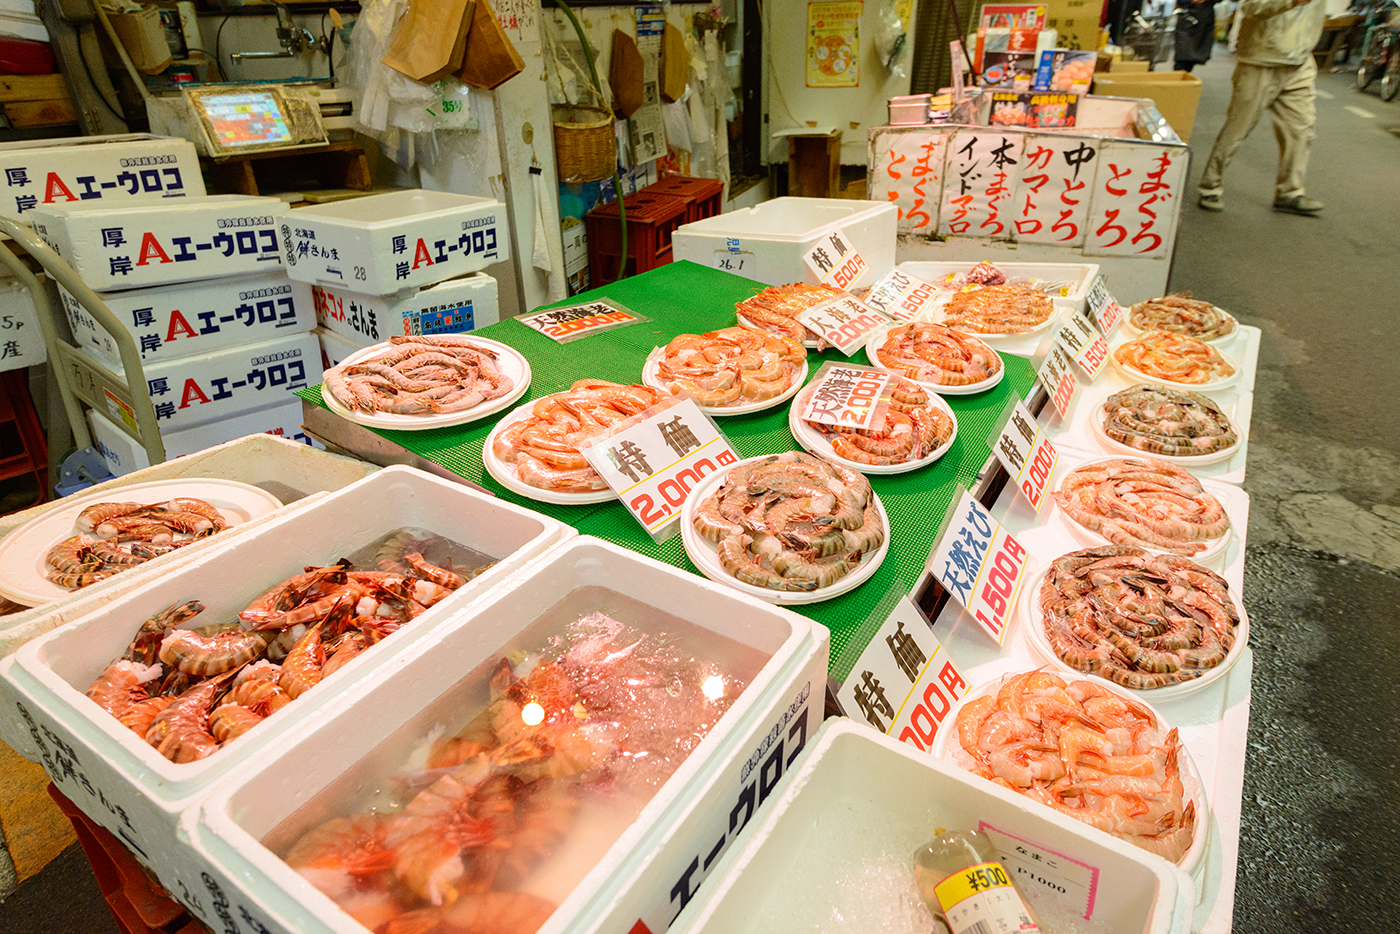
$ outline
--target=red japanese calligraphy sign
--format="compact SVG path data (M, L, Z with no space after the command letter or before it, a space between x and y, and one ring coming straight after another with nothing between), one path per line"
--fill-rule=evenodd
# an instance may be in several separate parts
M1014 239L1020 242L1051 244L1061 246L1076 247L1084 245L1098 161L1099 140L1048 134L1027 136L1013 206Z
M871 142L870 200L895 203L897 211L897 231L902 234L910 233L931 236L937 231L948 133L935 128L930 130L878 130Z
M1173 245L1179 205L1186 176L1187 153L1180 148L1153 144L1105 141L1100 146L1094 193L1083 252L1087 255L1120 256L1152 258L1169 256Z
M983 237L995 240L1010 240L1014 231L1014 194L1023 160L1024 134L965 130L954 134L949 145L938 231L942 235Z

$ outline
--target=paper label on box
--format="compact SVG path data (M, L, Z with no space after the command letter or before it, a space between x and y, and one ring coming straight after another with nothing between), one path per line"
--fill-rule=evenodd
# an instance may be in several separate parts
M611 487L628 510L650 534L662 541L679 531L679 517L682 506L704 477L737 462L739 458L724 436L691 398L672 397L621 424L626 427L580 448L580 452Z
M839 229L819 236L817 242L804 256L804 260L811 271L819 277L820 282L844 291L850 288L868 268L866 262L851 244L844 231Z
M1101 333L1110 337L1122 317L1122 309L1107 289L1106 278L1102 273L1095 277L1087 293L1087 307Z
M839 366L828 362L819 370L810 390L801 395L804 401L799 417L805 421L840 426L856 430L869 429L882 413L881 398L895 374L872 368Z
M956 702L967 691L967 681L933 634L924 616L908 596L904 595L862 652L836 696L849 715L926 752L931 749L935 735Z
M39 327L32 301L27 290L16 287L7 291L0 290L0 372L41 364L47 360L47 347Z
M896 268L875 284L862 298L865 303L895 320L910 322L917 320L926 309L930 309L938 291L937 286Z
M1045 389L1053 406L1062 418L1066 417L1078 388L1078 381L1073 372L1071 360L1058 339L1052 339L1044 360L1037 372L1037 379Z
M1061 900L1078 917L1088 920L1093 917L1100 870L1094 867L980 821L978 830L985 834L1001 856L1001 863L1025 893L1032 898L1047 895Z
M516 318L521 323L549 337L559 343L565 343L613 329L651 320L610 299L601 299L590 302L542 311Z
M928 563L929 570L956 601L1001 645L1005 639L1007 621L1023 583L1028 554L1024 546L1017 542L966 489L960 489L960 497L948 514L946 528L934 547Z
M1058 457L1057 451L1021 399L1013 395L1010 409L1003 418L1001 426L989 440L994 454L1011 476L1013 482L1038 514L1047 500L1045 493Z
M860 349L873 334L892 323L889 317L852 295L845 295L822 303L795 314L794 318L814 332L846 356L850 356Z
M752 271L756 261L753 253L749 252L722 250L716 250L712 264L713 268L737 274L744 274L746 270Z

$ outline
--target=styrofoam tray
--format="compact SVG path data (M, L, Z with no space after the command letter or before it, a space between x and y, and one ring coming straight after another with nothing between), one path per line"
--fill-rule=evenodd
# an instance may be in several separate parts
M727 471L709 475L693 489L682 508L681 519L682 540L688 557L702 573L711 580L733 588L765 602L782 606L803 605L827 600L854 589L872 576L887 554L890 546L891 531L888 514L878 496L872 491L871 495L886 531L883 541L873 554L863 556L854 570L833 584L806 592L780 592L742 582L730 575L719 562L716 545L700 535L694 528L693 516L700 503L718 487L728 475ZM771 455L761 455L742 460L732 466L730 470Z
M471 341L498 351L496 362L501 373L515 381L511 391L502 396L484 402L466 411L428 415L381 413L367 414L351 410L332 395L323 381L321 388L321 398L333 412L343 418L366 427L400 430L422 430L466 424L507 408L526 393L532 378L530 365L524 356L508 345L493 340L472 336ZM377 358L391 351L395 345L387 343L379 343L347 356L339 365L346 366Z
M1183 744L1180 748L1179 765L1186 798L1195 804L1195 824L1191 847L1177 863L1181 870L1194 877L1203 866L1210 839L1211 813L1204 782L1188 750ZM975 765L973 758L962 749L956 729L939 729L930 752L935 757L971 773ZM1085 680L1099 685L1148 708L1157 719L1158 727L1164 735L1173 727L1172 723L1140 694L1124 690L1121 686L1094 676L1080 674L1072 677L1065 675L1065 681ZM950 724L956 724L958 715L968 703L985 696L995 696L1010 675L1008 674L969 690L943 718Z
M1131 382L1147 382L1165 385L1170 387L1208 394L1230 388L1241 380L1241 366L1227 354L1220 352L1225 364L1232 368L1231 375L1199 383L1188 383L1170 380L1150 375L1132 366L1120 361L1116 352L1128 342L1126 341L1115 346L1110 354L1112 364Z
M800 368L794 372L788 388L782 394L767 400L721 406L709 406L697 404L702 411L713 416L725 416L747 414L777 407L793 397L802 387L807 379L809 371L808 361L804 359ZM664 348L654 348L646 360L641 378L645 385L668 393L672 392L670 385L659 376L659 364L664 354Z
M132 499L115 500L105 491L62 500L61 508L39 515L0 540L0 595L25 606L36 607L70 596L77 591L57 586L46 578L48 552L56 544L81 533L95 538L95 533L78 528L76 518L86 507L105 502L136 502L159 503L177 497L191 497L205 500L220 510L231 528L267 514L281 507L283 503L270 493L246 483L213 478L185 480L155 481L127 486L120 493Z
M36 741L53 782L93 819L122 838L157 873L180 857L174 834L177 815L216 782L316 727L361 678L397 663L395 659L467 605L505 583L530 560L574 536L574 530L544 516L405 466L389 467L297 511L287 513L103 605L91 613L32 641L0 664L6 694L23 706L22 718L52 743L62 742L79 764L75 773L62 768L41 739ZM309 692L203 760L180 764L171 762L87 698L84 691L112 660L121 656L144 618L177 603L198 598L207 608L190 626L231 618L265 590L311 565L327 565L405 527L424 528L500 560L404 627L361 654Z
M730 817L734 801L756 782L760 769L749 764L755 748L778 756L777 773L768 765L765 782L775 781L817 728L826 673L828 635L824 627L788 611L755 603L719 585L591 537L580 537L531 563L528 569L443 625L397 665L358 685L357 694L305 735L269 753L222 786L183 819L184 859L172 877L161 876L172 892L220 890L235 915L246 909L267 931L283 934L362 934L364 929L270 850L336 812L337 796L363 778L374 782L435 725L456 729L487 701L483 674L503 655L527 646L542 616L558 621L598 609L652 633L668 624L635 617L637 603L688 623L722 671L746 675L749 683L733 705L610 847L595 846L584 864L592 867L541 929L541 933L628 930L641 914L671 913L672 886L697 852L715 856L735 829ZM552 866L580 861L577 850L560 850ZM202 898L196 914L216 924L215 910Z
M878 475L904 473L923 468L939 460L951 447L956 440L958 432L958 419L946 402L937 394L929 393L930 404L944 412L953 422L953 433L945 443L917 461L888 465L871 465L849 460L836 454L827 436L800 418L798 413L803 406L809 390L804 390L789 408L789 427L796 440L809 452L865 474Z
M1168 862L941 761L852 720L834 718L823 725L806 760L774 791L775 804L742 846L722 859L694 901L677 917L672 934L742 934L786 930L862 930L879 920L881 930L900 930L900 921L922 931L937 929L914 889L911 856L915 849L932 838L939 827L993 829L1081 868L1090 885L1078 888L1078 905L1050 888L1022 886L1048 930L1066 930L1065 925L1050 928L1049 919L1083 925L1084 902L1090 904L1090 930L1186 934L1196 891L1188 875Z
M1227 334L1206 340L1205 342L1219 347L1235 344L1237 338L1241 336L1241 326L1238 321L1233 315L1217 306L1211 306L1237 323L1235 328ZM1123 314L1121 326L1125 335L1130 339L1134 339L1148 332L1137 327L1131 322L1131 315L1134 305L1123 309Z
M514 424L532 416L534 402L521 406L499 421L485 440L483 451L483 465L492 478L517 494L539 501L559 505L582 505L605 502L616 499L616 494L608 487L591 492L573 493L541 489L527 484L520 480L514 465L500 460L494 453L494 443L499 434Z
M917 380L913 380L926 389L939 395L972 395L991 389L1000 383L1005 374L1005 362L998 358L1001 365L993 375L976 383L960 386L950 386ZM867 355L873 364L879 368L902 374L902 372L885 364L880 357L878 346L873 339L866 346ZM990 354L997 354L997 350L988 345L979 335L966 335L980 341Z

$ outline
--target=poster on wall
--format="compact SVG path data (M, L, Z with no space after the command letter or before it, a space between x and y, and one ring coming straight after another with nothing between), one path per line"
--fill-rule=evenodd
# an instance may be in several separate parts
M1100 145L1099 162L1083 251L1085 255L1107 256L1116 255L1149 258L1166 256L1171 250L1187 163L1187 154L1181 148L1105 141Z
M808 3L806 87L819 88L849 88L859 86L859 21L863 7L861 0L821 0Z
M644 61L643 103L627 122L633 165L648 162L666 155L667 144L659 90L659 60L662 34L665 24L664 9L659 6L643 6L635 10L638 50Z

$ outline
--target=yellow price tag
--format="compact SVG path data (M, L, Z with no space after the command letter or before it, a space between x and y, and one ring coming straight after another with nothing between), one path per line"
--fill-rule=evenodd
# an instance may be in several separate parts
M983 891L991 889L1011 886L1011 880L999 862L987 862L968 867L950 876L935 887L935 893L942 908L945 913L963 901Z

